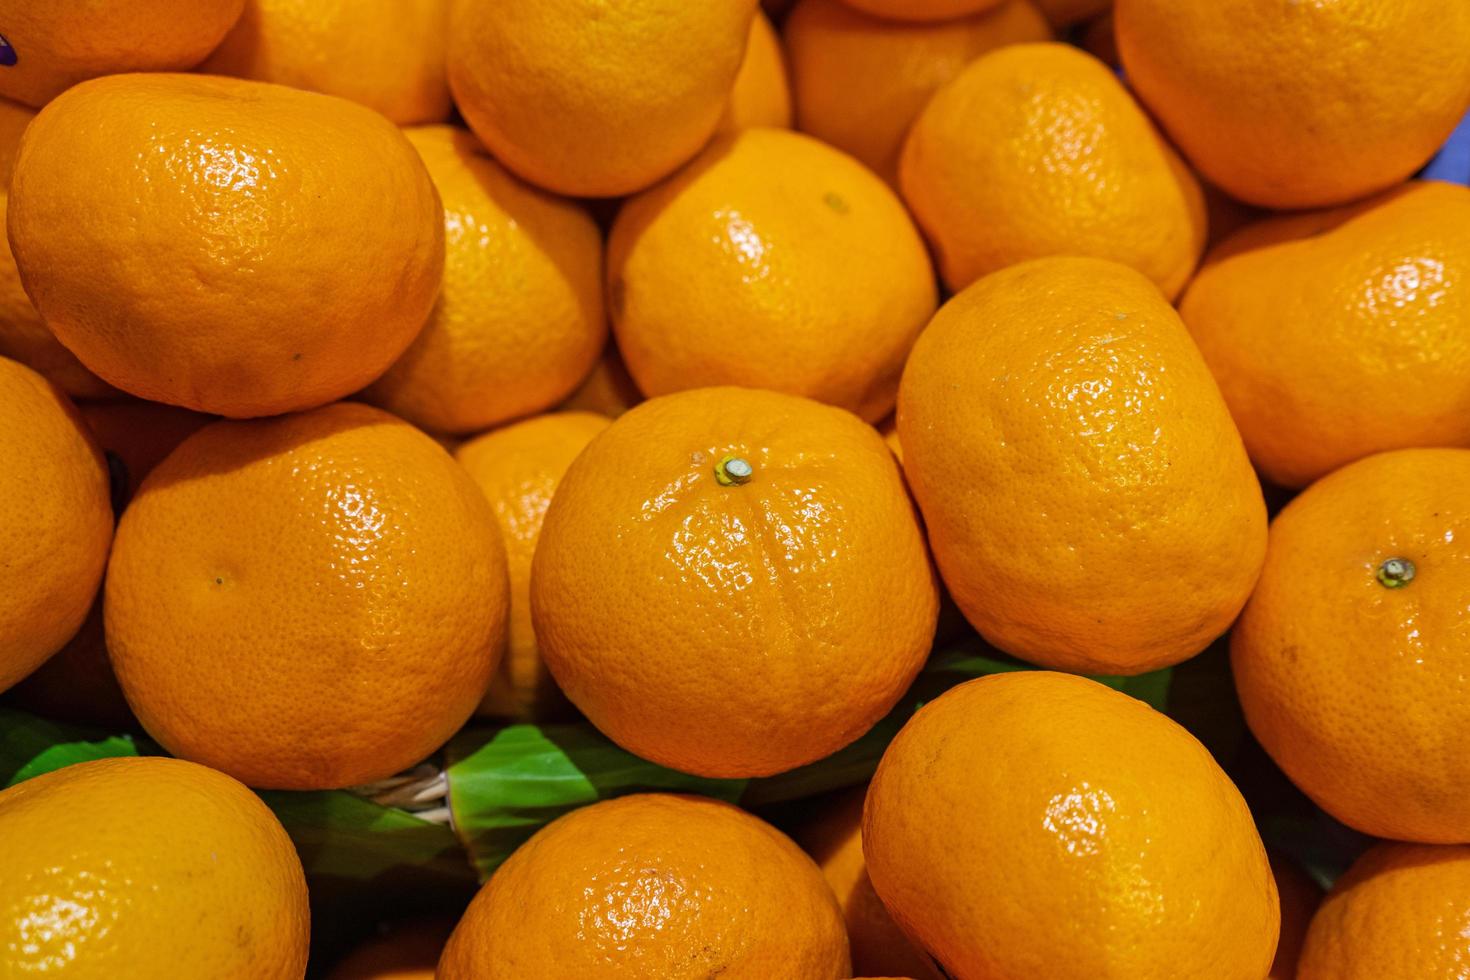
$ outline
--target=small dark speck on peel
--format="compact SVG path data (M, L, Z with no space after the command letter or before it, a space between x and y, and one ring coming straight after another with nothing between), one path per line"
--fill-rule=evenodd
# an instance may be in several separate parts
M303 355L299 352L293 354L292 358L293 362L296 361L300 361Z
M8 67L16 65L18 61L18 55L16 51L7 39L2 35L0 35L0 66Z
M829 207L841 214L846 214L850 212L850 207L844 198L835 192L828 191L824 196L823 200Z

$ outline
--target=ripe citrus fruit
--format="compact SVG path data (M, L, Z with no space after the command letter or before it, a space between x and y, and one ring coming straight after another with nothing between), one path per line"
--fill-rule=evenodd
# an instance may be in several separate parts
M434 187L412 146L380 115L346 100L255 82L206 76L124 74L82 83L48 105L25 132L8 201L10 240L26 290L53 332L89 369L130 394L231 417L272 414L322 404L354 391L384 371L421 329L438 290L443 261L443 220Z
M1470 105L1470 61L1462 57L1470 42L1470 5L1432 0L1365 0L1303 3L1268 0L1116 0L1116 36L1129 82L1204 176L1241 200L1272 208L1314 207L1341 203L1381 190L1410 176L1438 149Z
M955 976L1012 980L1116 977L1139 980L1261 980L1270 966L1277 939L1278 903L1268 861L1245 802L1205 749L1187 731L1143 703L1084 678L1036 670L993 675L962 684L922 707L887 748L869 789L861 834L871 883L897 922Z
M1255 464L1268 479L1286 486L1300 487L1354 460L1379 451L1417 446L1470 446L1470 344L1470 295L1460 278L1470 272L1470 187L1438 182L1412 182L1374 199L1334 210L1265 219L1230 237L1212 253L1180 304L1181 313L1215 374Z
M529 419L472 439L457 449L454 455L480 487L493 507L507 551L510 589L509 651L481 706L481 713L533 720L565 712L565 700L542 663L531 620L530 583L532 561L544 517L557 486L570 464L588 443L611 424L608 417L588 412L559 412Z
M82 626L66 645L11 691L16 702L29 711L78 724L118 728L133 727L135 721L110 664L104 638L102 596L99 591ZM210 422L211 418L171 406L135 400L82 403L78 409L87 429L108 456L112 497L116 510L124 506L149 472L186 438Z
M0 243L0 355L20 362L42 374L73 398L103 397L115 391L91 373L59 342L45 325L24 290L9 243ZM8 189L22 135L34 115L33 110L11 103L0 101L0 221L4 221L8 200Z
M282 84L341 97L369 106L399 125L434 123L447 119L452 109L446 67L449 0L246 0L242 16L202 66L201 71Z
M545 0L535 3L484 3L479 0L453 0L448 67L454 98L470 126L500 162L526 180L559 193L583 196L618 196L645 188L691 158L713 133L725 107L741 63L756 0L646 0L610 5L603 0Z
M600 231L582 207L525 184L491 159L470 133L446 125L406 130L406 134L421 155L444 203L446 251L443 287L428 324L399 359L365 394L371 401L427 429L457 433L472 432L551 407L569 395L589 372L608 336L601 291L602 245Z
M783 30L791 63L797 122L802 130L857 158L896 188L899 156L908 128L937 88L957 75L970 62L987 51L1011 43L1049 40L1051 31L1030 0L1010 0L968 17L932 22L895 21L863 14L840 0L802 0L789 17Z
M1198 184L1110 69L1092 56L1063 44L1025 44L1006 47L978 58L934 95L912 126L899 163L902 193L935 249L945 281L955 292L982 276L1018 261L1054 255L1082 255L1116 260L1143 272L1171 299L1183 289L1205 245L1204 198Z
M99 586L112 537L113 523L107 470L102 456L68 398L36 372L14 361L0 357L0 490L0 645L0 692L9 688L59 650L80 628Z
M0 5L0 97L39 107L78 82L104 75L129 72L181 70L196 66L210 53L240 16L245 0L43 0L3 0Z
M474 899L450 940L439 966L438 980L496 980L500 978L597 976L678 980L718 976L723 980L820 980L850 976L847 945L837 904L815 865L790 840L765 822L728 804L698 797L646 793L605 801L572 812L547 825L511 855Z
M906 475L921 509L943 580L962 611L987 639L1010 654L1050 667L1088 673L1133 674L1179 662L1201 651L1231 624L1254 585L1265 551L1266 513L1260 488L1218 389L1177 314L1141 273L1097 259L1056 258L1023 263L990 275L945 304L916 345L904 375L897 414Z
M1470 843L1470 764L1457 739L1470 723L1470 682L1462 668L1463 639L1470 628L1470 449L1414 449L1369 456L1322 479L1289 503L1272 524L1266 562L1259 583L1232 636L1232 660L1237 690L1252 732L1292 780L1335 818L1370 835L1434 843Z
M864 862L860 832L865 788L860 786L828 804L811 819L795 837L815 860L836 896L844 915L854 971L865 974L887 973L922 980L941 980L941 976L927 955L907 938L894 922L873 889Z
M1311 920L1323 899L1323 890L1303 872L1276 855L1271 854L1270 864L1279 896L1281 915L1280 935L1271 970L1265 980L1296 980L1298 964Z
M629 375L615 342L610 340L604 348L602 355L579 387L558 407L562 410L594 412L614 419L643 400L643 396Z
M851 6L868 14L897 20L930 21L949 19L978 13L999 5L1005 0L844 0Z
M697 387L731 384L772 389L836 404L875 422L891 410L904 357L936 307L936 287L924 243L895 194L855 160L809 137L783 130L753 129L716 140L682 172L623 205L608 244L608 295L619 348L636 383L649 396Z
M744 57L737 74L718 127L719 131L736 130L758 126L788 128L792 120L791 95L781 40L765 15L758 11L752 21Z
M1389 977L1422 980L1450 980L1463 975L1470 949L1465 927L1470 910L1470 847L1416 845L1383 841L1364 854L1335 885L1312 922L1298 967L1297 980L1384 980Z
M628 750L666 766L706 776L737 777L777 773L825 756L857 738L892 707L920 669L934 635L938 595L923 541L895 461L878 433L847 412L793 396L757 390L712 387L653 399L626 413L589 444L567 471L546 514L532 569L531 600L535 631L545 660L562 689L599 729Z
M88 980L186 975L199 980L300 980L305 974L309 934L308 894L302 867L289 836L263 802L234 779L194 763L164 758L117 758L80 763L22 782L0 793L0 943L5 977L55 976Z
M404 422L368 406L340 403L311 412L262 421L213 423L188 439L148 477L122 518L109 568L105 601L107 643L122 687L144 728L173 754L214 766L260 788L336 788L386 777L425 758L469 717L488 684L504 648L507 610L506 562L492 511L475 484L440 446Z
M425 920L397 925L383 935L372 938L355 949L327 975L327 980L435 980L436 967L454 923L435 920Z

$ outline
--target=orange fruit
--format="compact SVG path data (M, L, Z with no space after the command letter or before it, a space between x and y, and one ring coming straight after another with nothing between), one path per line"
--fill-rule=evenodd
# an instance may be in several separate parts
M240 19L199 69L210 73L273 82L341 97L369 106L400 125L440 122L450 117L451 100L446 71L449 0L246 0Z
M1178 316L1141 273L1097 259L1055 258L1023 263L990 275L945 304L919 341L906 367L897 410L905 473L921 510L944 582L963 613L991 643L1016 656L1052 668L1088 673L1133 674L1176 663L1201 651L1231 624L1255 582L1265 551L1266 513L1261 490L1218 390Z
M434 980L437 964L454 923L435 920L425 920L398 925L381 935L364 942L345 957L327 976L327 980Z
M863 14L840 0L801 0L785 24L784 35L791 62L798 128L857 158L896 188L899 157L908 129L935 91L981 54L1010 43L1049 40L1051 31L1030 0L1009 0L967 17L931 22L896 21Z
M1052 25L1058 28L1068 27L1104 14L1110 11L1114 0L1033 0Z
M406 130L406 135L421 155L444 203L446 254L441 294L427 325L393 366L367 390L365 398L427 429L459 433L472 432L551 407L569 395L590 371L608 336L601 290L602 238L594 222L582 207L524 184L489 157L470 133L445 125Z
M118 728L131 727L135 722L109 661L104 636L102 597L99 591L81 628L58 652L11 690L16 702L29 711L79 724ZM112 496L116 503L126 504L145 476L187 437L210 422L211 418L171 406L132 400L84 403L78 409L87 429L109 457Z
M210 53L240 16L245 0L78 0L2 0L0 8L0 97L38 107L80 81L114 73L181 70L196 66Z
M871 883L896 921L954 976L995 979L1259 980L1266 975L1277 942L1278 901L1266 855L1244 800L1202 745L1184 729L1140 701L1083 678L1038 670L988 676L959 685L922 707L889 744L867 794L861 833Z
M515 851L476 896L452 936L439 965L438 980L597 976L675 980L720 976L721 980L807 979L849 977L847 944L835 899L812 861L774 827L726 803L693 796L642 794L599 802L557 818Z
M145 481L121 520L107 578L105 601L107 644L123 690L144 728L171 753L219 768L256 787L297 789L337 788L384 778L419 761L442 744L469 717L492 676L504 648L507 608L506 559L492 511L473 481L434 441L400 420L367 406L341 402L312 412L261 421L213 423L185 441Z
M550 671L575 705L602 731L626 749L665 766L714 778L773 774L824 757L859 737L891 708L921 668L934 634L938 599L925 548L895 460L875 430L844 411L792 396L757 390L713 387L653 399L633 409L592 440L567 471L547 511L532 568L531 603L535 633Z
M507 552L510 588L509 651L481 706L481 713L529 720L565 713L565 700L542 663L531 619L530 584L532 561L547 508L563 475L582 449L611 423L608 417L587 412L561 412L532 418L474 438L455 451L455 457L480 487L493 508Z
M20 362L45 376L69 395L76 398L103 397L114 391L83 366L75 356L58 342L37 313L23 287L9 243L0 243L0 355ZM0 222L4 219L8 202L8 189L22 135L34 115L32 110L16 104L0 101Z
M595 412L614 419L644 399L629 375L615 342L610 340L605 346L602 355L578 388L558 407L562 410Z
M1375 836L1434 843L1470 843L1470 762L1459 749L1458 735L1470 724L1470 681L1461 669L1462 641L1470 627L1470 449L1413 449L1381 454L1352 463L1312 485L1276 515L1261 579L1232 635L1232 662L1238 694L1252 732L1292 781L1341 822Z
M1433 155L1470 105L1470 63L1462 55L1470 43L1470 5L1432 0L1362 0L1350 3L1286 3L1276 0L1116 0L1116 36L1129 82L1201 174L1237 198L1271 208L1316 207L1341 203L1381 190L1408 177Z
M78 763L26 781L0 792L0 838L7 843L0 856L0 939L6 977L43 975L88 980L186 975L201 980L298 980L305 975L309 934L308 892L301 864L285 830L261 800L232 778L204 767L176 759L132 757Z
M642 0L609 6L604 0L546 0L536 3L484 3L477 0L453 0L448 69L455 100L468 123L499 161L526 180L555 192L580 196L621 196L647 187L691 158L716 130L741 64L757 0Z
M1143 272L1171 299L1184 288L1201 254L1207 233L1201 188L1110 69L1089 54L1063 44L1025 44L1006 47L975 60L935 94L911 127L900 161L900 181L904 197L936 251L945 281L955 292L984 275L1020 261L1054 255L1080 255L1115 260Z
M1298 963L1311 921L1323 898L1323 892L1320 886L1303 872L1276 855L1271 854L1270 863L1280 902L1281 918L1280 935L1272 967L1266 980L1296 980Z
M981 12L997 6L1006 0L844 0L851 6L870 15L900 20L921 21L933 21L961 17Z
M844 915L854 971L861 973L881 973L900 974L920 980L941 980L941 976L927 955L907 938L895 923L873 889L864 862L860 832L865 788L859 787L836 798L815 814L795 837L815 860L836 896Z
M0 357L0 455L6 462L0 469L0 595L0 691L4 691L37 668L68 641L81 626L99 586L112 536L113 523L106 464L67 397L33 370Z
M724 131L738 130L756 126L789 128L792 120L791 95L781 41L764 13L757 12L752 21L744 55L717 130Z
M356 390L388 368L422 327L438 289L443 263L443 221L435 189L412 146L379 114L345 100L252 81L190 75L125 75L82 83L51 103L34 119L22 142L9 198L9 237L26 290L52 331L87 367L118 388L148 399L227 416L267 415L323 404Z
M1235 234L1212 253L1182 301L1180 311L1217 379L1254 462L1266 477L1285 486L1300 487L1352 461L1380 451L1418 446L1470 446L1470 344L1470 293L1459 279L1470 272L1470 187L1438 182L1413 182L1373 199L1330 211L1267 218Z
M703 386L735 384L801 395L844 407L874 422L890 412L905 356L937 305L936 288L923 241L896 196L857 161L804 135L783 130L753 129L716 140L692 163L669 180L627 202L618 215L608 243L608 295L619 348L636 383L649 396Z
M1451 980L1462 975L1470 952L1470 937L1465 936L1465 922L1470 913L1470 847L1417 845L1383 841L1362 855L1335 885L1312 922L1298 967L1297 980L1379 980L1414 977L1418 980Z

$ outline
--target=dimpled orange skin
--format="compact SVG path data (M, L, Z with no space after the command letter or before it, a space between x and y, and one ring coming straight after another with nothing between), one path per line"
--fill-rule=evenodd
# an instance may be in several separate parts
M895 194L857 161L807 136L782 130L753 129L717 140L677 176L628 201L619 213L609 239L607 276L613 327L626 365L641 389L650 396L711 385L760 387L818 399L876 421L891 411L904 358L937 305L936 282L923 241Z
M1470 847L1381 842L1362 855L1336 884L1312 922L1298 968L1297 980L1382 980L1389 977L1422 980L1453 980L1463 975L1465 963L1470 956L1470 937L1465 936L1465 923L1470 914Z
M44 323L25 292L7 240L0 247L0 355L16 360L41 373L73 398L103 397L116 392L80 364L74 355L59 343ZM8 190L22 134L35 114L33 110L13 103L0 101L0 221L4 220L8 203Z
M583 450L560 483L545 518L532 569L530 606L543 657L562 689L599 729L626 749L662 765L709 777L740 777L778 773L821 758L856 739L891 708L921 668L934 635L939 600L926 549L896 461L877 432L848 413L792 396L750 389L711 388L651 399L618 419ZM721 486L715 469L728 455L743 460L753 469L746 483Z
M815 865L791 840L763 821L727 803L694 796L641 794L595 803L554 820L513 853L475 897L452 936L439 965L438 980L496 980L500 978L593 976L637 980L682 980L718 976L723 980L823 980L850 976L847 945L838 904Z
M758 12L752 21L744 58L735 79L718 131L732 131L756 126L790 128L792 120L791 95L784 54L780 38L764 13Z
M1179 308L1221 387L1254 462L1265 476L1283 486L1301 487L1347 463L1379 451L1418 446L1470 446L1470 289L1461 281L1470 271L1470 188L1450 183L1412 182L1379 197L1335 210L1265 219L1235 234L1211 253Z
M11 690L16 703L33 712L79 724L120 728L136 724L108 659L104 636L102 597L99 591L81 628L60 650ZM100 447L122 464L120 470L109 465L113 499L126 502L149 472L181 442L213 419L171 406L138 400L82 403L77 410Z
M1203 746L1181 727L1145 704L1084 678L1040 670L987 676L955 687L920 709L886 750L868 792L861 835L869 877L895 920L953 976L1008 980L1259 980L1267 974L1277 941L1278 901L1267 857L1244 800Z
M434 441L400 420L365 405L343 403L272 420L214 423L189 438L147 478L120 522L105 589L106 640L119 681L144 728L173 754L216 767L255 787L287 789L337 788L384 778L425 758L465 722L482 696L504 649L508 599L505 555L490 507L472 480Z
M909 21L931 21L955 18L982 12L997 6L1006 0L844 0L851 6L870 15Z
M1295 498L1273 521L1265 566L1255 593L1232 634L1232 662L1237 691L1252 732L1292 781L1337 819L1371 835L1431 843L1470 843L1470 766L1458 739L1470 721L1470 683L1460 665L1470 637L1470 449L1413 449L1371 456L1330 474ZM1416 576L1400 588L1388 588L1378 580L1382 563L1397 556L1414 562Z
M1424 0L1351 0L1347 2L1288 3L1276 0L1117 0L1114 11L1117 40L1129 82L1202 175L1242 201L1273 208L1317 207L1341 203L1381 190L1408 177L1434 154L1470 105L1470 63L1462 55L1470 43L1470 5Z
M1260 488L1221 396L1178 316L1146 278L1122 265L1093 259L1057 258L1024 263L991 275L944 305L916 346L905 371L897 412L905 474L922 511L940 573L958 606L986 639L1007 652L1042 666L1087 673L1134 674L1180 662L1201 651L1228 627L1250 594L1265 555L1266 513Z
M112 537L113 519L105 461L68 398L34 370L0 357L0 455L6 462L0 473L0 597L0 692L12 687L66 644L81 626L99 586Z
M968 17L934 22L903 22L865 15L840 0L802 0L791 13L783 31L791 61L797 119L800 129L856 157L896 188L899 156L909 127L934 92L978 56L1008 43L1050 40L1051 31L1030 0L1011 0Z
M0 21L6 42L15 50L15 63L0 70L0 97L38 107L78 82L104 75L129 72L186 70L199 64L222 39L239 17L246 0L44 0L0 0Z
M797 840L818 864L837 898L844 915L854 971L860 973L883 973L900 974L920 980L943 980L931 960L902 933L874 891L868 877L862 851L860 828L866 787L858 787L826 805L796 835Z
M1280 935L1271 970L1265 980L1296 980L1298 963L1310 923L1324 896L1322 888L1302 871L1274 853L1269 855L1271 868L1278 893L1281 913Z
M262 801L234 779L190 762L149 756L83 762L25 781L0 793L0 838L7 843L0 856L0 977L13 978L40 976L85 980L186 975L199 980L298 980L305 975L309 935L308 892L301 864L285 830Z
M535 3L484 3L479 0L451 0L449 77L455 101L471 128L503 165L526 180L556 192L575 196L612 197L639 191L670 173L698 152L718 126L742 61L757 0L644 0L613 5L603 0L545 0Z
M477 437L455 450L455 457L477 483L495 511L508 559L510 590L509 651L480 708L480 713L529 720L565 713L565 701L541 661L532 624L529 592L532 561L544 517L559 481L580 451L612 422L608 417L588 412L561 412L535 417Z
M277 83L343 97L370 107L401 126L446 121L452 109L446 69L450 0L248 0L241 16L229 34L202 65L200 71Z
M591 370L608 337L601 287L602 236L583 207L525 184L496 163L470 133L447 125L406 130L407 136L422 157L444 203L446 246L445 271L439 299L427 324L400 359L366 391L364 398L429 430L456 433L472 432L547 409L568 396Z
M904 198L935 249L945 282L956 292L985 274L1020 261L1052 255L1083 255L1123 262L1150 277L1171 300L1184 288L1205 246L1206 214L1201 187L1107 65L1068 44L1011 45L978 58L935 94L911 127L900 161L900 182Z
M426 920L394 926L386 935L376 936L356 948L327 975L327 980L435 980L436 967L454 923L435 920Z
M56 336L92 371L132 395L235 418L273 414L319 405L355 391L387 369L422 327L436 296L443 267L443 218L433 184L411 145L380 115L346 100L263 83L207 76L127 74L77 85L38 114L22 141L9 201L9 238L26 290Z

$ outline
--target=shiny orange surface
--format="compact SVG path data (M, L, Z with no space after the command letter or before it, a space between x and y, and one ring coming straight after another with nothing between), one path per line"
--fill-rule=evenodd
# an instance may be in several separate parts
M294 846L279 822L258 797L230 777L191 763L166 758L119 758L72 765L0 792L0 974L8 978L59 978L83 980L178 976L182 968L192 977L249 977L253 980L300 980L306 970L309 924L307 885Z
M443 266L443 223L439 200L418 156L396 128L372 111L341 99L254 82L189 75L122 75L79 84L38 114L22 142L9 202L9 236L26 290L54 334L94 372L133 395L221 415L255 416L311 407L351 394L386 369L421 328L437 293Z
M532 570L531 611L543 655L563 690L602 731L629 750L665 765L702 775L735 777L775 773L820 758L856 739L891 707L920 668L934 634L938 598L925 547L896 463L878 433L849 413L790 395L714 387L651 400L629 411L589 444L565 475L546 515ZM723 485L716 470L727 458L745 461L752 471L746 482Z
M594 976L635 980L700 980L717 975L722 980L836 980L850 975L847 944L837 903L815 865L788 838L758 818L725 803L699 797L647 794L600 802L563 816L537 833L502 865L474 900L451 939L439 967L438 980L508 980L525 977Z
M147 479L121 521L107 579L105 610L108 647L125 693L146 730L174 754L213 766L256 787L332 789L386 777L423 759L460 727L478 703L504 649L508 601L505 557L492 511L469 476L430 438L378 409L343 402L317 411L263 421L215 423L189 439Z
M1462 750L1461 734L1470 723L1470 680L1462 659L1470 641L1470 450L1422 449L1379 454L1347 466L1303 491L1273 522L1262 577L1232 636L1232 662L1238 693L1252 732L1292 780L1337 819L1372 835L1435 843L1470 843L1470 761ZM1413 579L1391 589L1379 577L1385 561L1396 558L1413 563Z
M1017 265L987 277L946 304L919 340L906 368L897 412L904 471L921 509L940 571L959 608L989 641L1015 656L1058 669L1104 673L1138 673L1192 657L1227 629L1249 595L1265 553L1266 515L1261 490L1219 392L1179 318L1151 283L1125 266L1093 259L1047 259Z
M1141 702L1073 675L1029 671L995 675L960 685L921 708L888 748L869 789L861 832L871 883L895 919L954 976L1070 980L1170 980L1181 977L1260 980L1269 968L1277 940L1278 902L1266 855L1243 799L1204 748L1180 726Z

